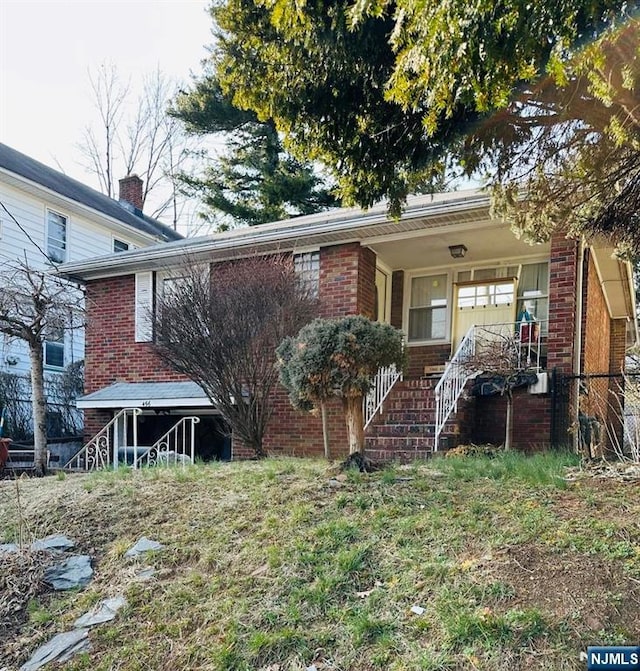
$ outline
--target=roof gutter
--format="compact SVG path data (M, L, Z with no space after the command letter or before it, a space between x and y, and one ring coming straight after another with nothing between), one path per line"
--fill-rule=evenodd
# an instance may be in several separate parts
M256 250L277 243L285 250L303 242L309 244L316 238L331 233L335 243L348 241L348 234L360 229L388 222L386 206L378 206L375 211L364 213L360 210L339 210L333 214L314 215L307 217L262 225L255 230L240 229L217 236L210 236L184 241L175 241L152 247L76 262L66 263L59 269L59 274L77 280L85 279L93 273L103 276L132 272L141 264L161 261L168 262L183 257L196 257L220 251L236 252L245 249ZM404 220L436 217L440 215L464 212L489 207L489 195L475 193L458 200L450 199L428 203L420 202L408 207L400 219Z

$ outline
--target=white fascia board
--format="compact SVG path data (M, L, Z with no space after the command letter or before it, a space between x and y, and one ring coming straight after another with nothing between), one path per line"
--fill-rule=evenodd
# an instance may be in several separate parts
M85 217L97 225L106 227L116 234L123 234L130 238L135 237L137 242L144 244L151 242L163 242L158 236L147 233L114 218L68 197L17 174L0 167L0 174L5 176L7 183L15 188L22 189L37 198L42 198L52 202L57 202L59 206Z
M218 235L175 241L141 249L97 258L91 260L66 263L59 269L61 275L76 279L93 279L131 273L150 264L163 262L170 265L175 260L186 257L195 257L215 252L258 251L268 245L280 245L276 248L285 251L298 247L314 245L314 237L333 234L332 244L361 240L362 236L354 236L353 230L389 222L385 204L364 212L358 209L338 210L266 224L250 229L239 229ZM485 193L475 191L463 196L457 191L435 201L426 196L413 199L402 214L401 219L429 218L489 208L489 196Z
M121 400L79 400L75 403L79 409L104 409L137 408L145 409L152 408L202 407L214 407L210 400L205 397L195 397L191 398L172 398L152 399L146 398Z

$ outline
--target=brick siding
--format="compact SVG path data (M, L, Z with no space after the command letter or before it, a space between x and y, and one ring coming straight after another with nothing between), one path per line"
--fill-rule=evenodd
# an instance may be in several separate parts
M86 366L85 393L91 393L117 382L142 382L183 381L188 379L163 363L155 353L150 343L135 342L135 275L89 281L86 286L87 325L85 331L85 360ZM111 416L103 410L85 410L85 436L91 437L105 425Z

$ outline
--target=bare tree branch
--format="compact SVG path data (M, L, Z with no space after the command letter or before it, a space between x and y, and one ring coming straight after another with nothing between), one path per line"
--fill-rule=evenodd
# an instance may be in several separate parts
M212 277L208 269L187 266L179 281L171 282L171 289L163 291L158 301L155 323L156 349L164 361L200 385L211 401L220 411L236 435L260 457L264 456L263 439L273 408L273 393L278 377L275 361L275 349L285 337L295 333L316 314L316 302L296 278L291 259L280 257L256 257L214 266Z
M43 348L45 340L68 330L83 326L84 296L77 288L65 281L33 268L26 262L8 262L0 265L0 332L11 338L23 341L28 345L31 365L31 372L34 430L34 459L36 467L42 474L46 468L46 405L44 389Z

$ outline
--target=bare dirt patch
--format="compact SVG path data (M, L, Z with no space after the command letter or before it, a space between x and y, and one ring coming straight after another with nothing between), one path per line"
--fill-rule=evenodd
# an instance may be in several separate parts
M640 634L640 582L626 575L621 567L598 557L566 551L561 553L531 544L508 549L502 560L491 566L491 576L494 580L509 584L514 590L513 600L508 605L526 608L534 607L543 609L557 618L568 621L577 620L593 632L597 632L610 625L618 626L637 639Z

